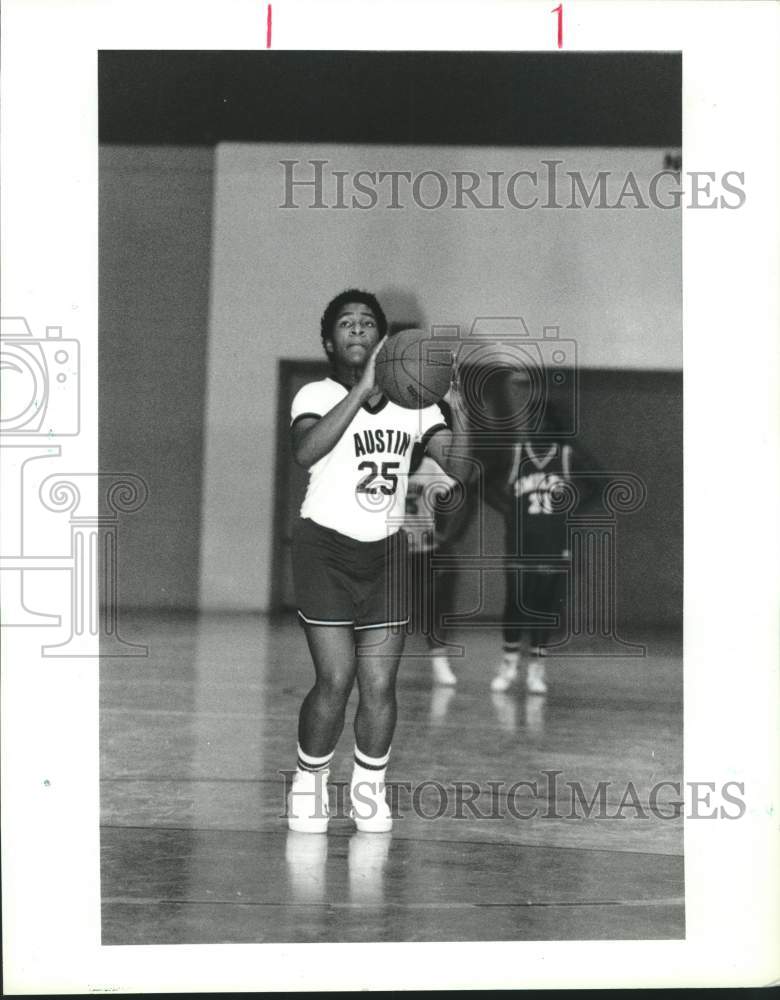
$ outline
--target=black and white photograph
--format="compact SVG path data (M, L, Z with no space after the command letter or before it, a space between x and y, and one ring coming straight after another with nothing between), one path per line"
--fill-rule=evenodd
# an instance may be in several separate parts
M5 811L14 846L79 814L76 852L42 852L76 923L86 920L91 972L14 972L21 989L102 991L674 985L705 985L700 959L750 897L766 935L779 917L758 886L776 879L776 727L766 715L777 685L760 651L772 593L750 569L760 528L738 442L768 457L769 438L738 423L765 413L767 361L757 352L736 407L738 292L755 263L742 250L756 182L765 191L776 149L756 181L756 152L701 143L721 110L697 81L706 68L691 19L683 46L645 11L628 44L599 44L585 23L598 4L506 5L491 30L465 45L466 20L434 30L444 5L426 4L419 35L370 33L347 4L316 46L300 5L258 4L208 37L207 6L175 41L174 2L160 24L103 21L82 42L86 156L61 166L74 197L54 226L44 193L6 278L2 313L3 633L18 656L40 664L24 679L6 665L6 747L21 747L9 794L31 804L26 826ZM769 982L772 964L763 945L722 965L711 984ZM528 45L500 39L510 6L532 18ZM56 295L37 308L29 267L39 252ZM705 873L727 851L742 852L750 880L722 864L720 889ZM765 306L743 296L762 338L776 306L776 283ZM407 944L442 956L439 970L404 966ZM4 895L24 896L21 865L7 881L12 849L4 848ZM7 189L8 232L21 233L21 205ZM659 964L640 971L633 947L651 949ZM43 94L28 97L59 135ZM26 177L45 193L48 162ZM31 731L36 691L48 706ZM17 927L35 920L28 898ZM24 134L12 104L10 136ZM744 858L747 827L757 854ZM704 905L703 881L720 903Z
M118 525L120 633L110 636L101 669L102 928L104 944L641 939L684 938L682 599L681 58L676 53L162 52L100 52L100 471L133 470L148 500ZM717 196L739 200L738 179Z

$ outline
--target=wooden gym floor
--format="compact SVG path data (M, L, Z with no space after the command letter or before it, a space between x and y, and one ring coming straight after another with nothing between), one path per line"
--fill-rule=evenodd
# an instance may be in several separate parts
M396 819L391 836L356 834L344 794L351 767L353 697L331 775L331 822L328 836L290 834L283 819L285 779L278 771L294 769L297 711L313 676L303 635L294 619L245 615L192 618L122 617L123 638L150 646L149 658L106 658L101 665L102 939L105 945L194 943L649 939L684 938L683 817L659 818L649 807L650 789L660 781L682 781L682 663L679 642L643 635L647 658L586 657L549 660L550 691L546 697L491 693L488 685L501 651L496 633L480 630L462 634L467 656L453 663L461 681L456 689L434 688L422 639L410 636L399 679L399 719L387 781L396 783ZM606 799L589 817L570 789L577 781L590 801L603 781ZM673 791L659 794L658 811L670 816ZM512 783L533 782L517 789L506 799Z

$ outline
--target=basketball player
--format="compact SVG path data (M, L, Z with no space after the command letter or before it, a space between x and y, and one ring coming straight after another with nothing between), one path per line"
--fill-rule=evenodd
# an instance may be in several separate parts
M406 536L402 531L410 456L416 440L443 468L448 468L451 433L438 406L415 410L398 407L384 396L375 381L375 357L388 330L384 312L374 295L351 288L330 301L321 319L321 340L332 367L329 377L303 386L294 398L291 411L292 450L295 460L309 471L309 482L293 541L293 573L298 611L315 668L315 683L304 699L299 715L297 768L288 800L288 824L292 830L324 834L328 824L327 779L333 754L344 725L347 702L356 679L359 697L354 723L354 764L350 787L353 818L359 831L389 832L393 822L385 796L385 776L396 719L396 677L408 618L401 569L406 559Z
M574 446L555 437L556 423L552 409L548 403L539 434L523 433L505 454L502 466L492 468L488 477L488 501L504 518L506 552L540 560L533 569L507 569L505 580L505 601L503 625L503 656L490 688L496 692L505 692L518 680L521 655L528 653L524 685L528 694L545 695L548 689L543 654L556 626L533 620L543 615L554 616L560 626L563 622L567 579L565 570L545 562L568 557L566 514L555 501L556 490L571 479Z
M575 460L574 447L555 433L559 430L553 405L547 401L542 424L533 433L519 426L512 441L502 448L490 447L473 451L480 464L484 500L501 514L504 524L506 553L535 559L534 569L507 569L505 579L505 601L503 619L503 655L490 689L504 693L518 680L521 656L524 651L529 656L524 677L527 693L541 696L548 691L543 654L554 630L550 617L562 623L567 577L555 560L568 558L566 516L555 501L556 490L571 479ZM441 625L442 615L454 608L455 572L436 573L436 585L433 597L435 630L429 642L435 676L445 676L450 663L447 656L446 631ZM476 516L479 499L473 479L466 504L450 512L437 515L438 552L453 553L464 533L471 517ZM515 408L521 409L524 391L524 374L507 370L491 377L492 391L486 405L502 420L510 419ZM586 489L578 485L583 504L589 500Z

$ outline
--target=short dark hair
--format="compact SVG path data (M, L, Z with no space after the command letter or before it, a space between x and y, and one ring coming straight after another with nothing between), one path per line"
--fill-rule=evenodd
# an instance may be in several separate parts
M356 302L368 306L374 314L379 328L380 338L387 334L388 323L384 312L376 297L371 293L356 289L347 289L331 300L326 307L321 318L321 338L324 346L325 341L332 338L333 326L339 312L347 303Z

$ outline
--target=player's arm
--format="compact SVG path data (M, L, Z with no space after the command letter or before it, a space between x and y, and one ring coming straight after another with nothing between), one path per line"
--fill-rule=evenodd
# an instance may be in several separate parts
M360 380L339 403L321 417L311 416L303 416L294 423L291 429L293 457L297 464L308 469L330 452L344 433L365 401L371 396L375 389L375 358L382 344L381 340L370 356Z
M474 467L473 463L453 449L453 431L443 425L436 428L424 441L426 454L436 461L447 474L464 484L468 483L474 475Z
M476 510L476 493L461 485L449 486L449 490L464 490L464 495L458 499L461 501L447 506L444 501L448 498L442 497L442 508L435 510L435 539L437 549L442 552L452 549L459 542Z
M452 429L443 424L431 428L422 439L426 453L440 465L442 469L465 486L474 478L476 471L474 463L464 456L462 444L468 439L468 423L465 408L456 385L453 385L450 394L449 419ZM454 450L452 446L455 434L461 447Z

